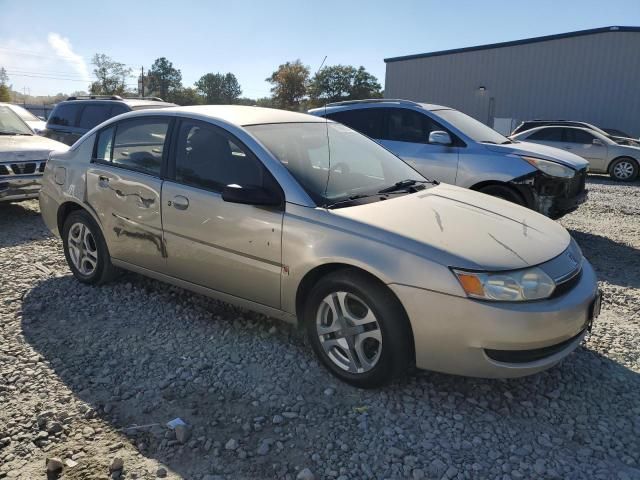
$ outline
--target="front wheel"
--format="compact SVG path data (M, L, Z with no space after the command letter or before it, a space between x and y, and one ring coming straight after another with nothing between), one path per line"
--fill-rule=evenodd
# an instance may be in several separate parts
M90 215L82 209L71 213L64 222L62 234L64 253L68 264L74 276L81 282L95 285L107 282L114 277L117 271L112 265L107 247L99 227Z
M353 269L345 269L330 274L319 281L311 291L303 313L309 340L316 354L325 366L337 377L344 381L361 388L373 388L381 386L406 373L413 358L413 343L409 322L399 301L387 287L368 275Z
M611 165L609 170L610 172L610 176L616 180L629 182L634 180L637 178L639 171L638 163L634 160L630 158L621 158L614 161Z

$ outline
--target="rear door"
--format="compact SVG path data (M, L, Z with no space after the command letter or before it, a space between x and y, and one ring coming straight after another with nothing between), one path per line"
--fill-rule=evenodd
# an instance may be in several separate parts
M161 179L163 160L171 119L167 117L146 117L124 120L98 132L91 166L87 172L87 201L98 215L110 253L113 258L155 271L164 272L166 265L166 253L163 241L160 197L162 185Z
M220 195L226 185L261 186L281 190L268 171L247 147L225 130L212 124L183 118L178 126L174 148L170 156L169 179L164 183L162 191L162 217L167 256L168 275L215 290L276 308L280 308L281 244L283 210L279 207L261 207L225 202Z

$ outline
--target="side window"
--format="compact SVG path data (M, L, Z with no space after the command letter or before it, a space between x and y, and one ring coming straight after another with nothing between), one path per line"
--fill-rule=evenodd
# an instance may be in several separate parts
M84 106L81 112L78 127L89 130L90 129L110 118L109 114L111 109L111 106L107 104L92 104Z
M112 157L113 143L113 137L116 127L112 126L99 132L97 140L96 148L95 159L98 160L110 162Z
M109 114L109 118L125 113L130 111L128 108L121 104L120 104L115 103L111 108L111 110Z
M412 110L404 109L387 109L388 113L387 119L388 125L387 140L417 143L427 143L429 130L429 120L426 116Z
M371 138L376 139L382 138L384 111L380 108L369 108L362 109L343 111L327 115L328 118L343 124Z
M528 136L523 140L537 140L541 141L562 142L562 128L544 128L537 131Z
M48 123L52 125L65 126L75 126L77 111L78 113L78 105L74 104L63 104L55 108L48 120Z
M141 118L133 120L126 120L116 124L116 129L113 144L112 163L121 167L157 176L161 174L162 156L169 123L169 119L159 118ZM98 141L102 140L102 134Z
M254 186L263 186L267 177L263 166L254 156L239 145L221 129L204 123L187 120L183 120L178 134L176 153L175 177L178 182L209 190L220 191L227 185Z
M595 137L591 134L583 130L573 129L565 129L565 137L566 137L565 141L569 143L586 144L592 144Z

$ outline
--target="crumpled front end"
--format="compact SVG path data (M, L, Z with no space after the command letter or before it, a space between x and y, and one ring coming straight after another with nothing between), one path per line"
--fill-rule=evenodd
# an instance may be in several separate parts
M579 171L571 178L563 178L550 176L540 171L536 171L515 179L510 182L523 194L529 207L553 219L557 219L574 210L587 200L588 192L585 185L587 172L585 168Z

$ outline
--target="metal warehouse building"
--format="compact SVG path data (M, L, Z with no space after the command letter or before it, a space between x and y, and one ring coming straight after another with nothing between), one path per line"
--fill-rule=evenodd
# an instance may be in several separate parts
M640 27L619 27L615 26L494 44L385 59L386 67L385 98L400 98L449 106L460 110L504 133L511 131L520 121L532 119L561 119L587 121L601 127L619 129L636 137L640 137Z

